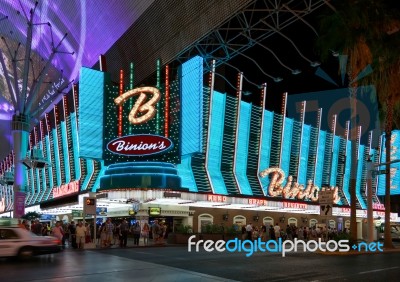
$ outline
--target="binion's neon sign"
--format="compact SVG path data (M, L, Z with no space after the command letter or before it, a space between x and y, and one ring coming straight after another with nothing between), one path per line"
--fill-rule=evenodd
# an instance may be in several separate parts
M129 114L128 119L130 123L135 124L141 124L146 122L150 120L155 116L156 112L155 106L159 101L161 96L160 92L157 88L153 87L140 87L128 91L117 97L114 101L116 105L121 106L125 101L134 96L139 95L139 96ZM147 99L148 96L145 93L153 94L152 95L151 99Z
M310 200L314 202L318 201L319 187L313 184L311 180L309 180L306 187L305 186L293 181L293 178L290 174L287 178L287 181L284 187L282 185L285 179L285 174L283 170L279 168L269 168L264 170L259 174L261 178L266 177L271 174L271 178L270 183L268 187L268 192L269 196L276 197L281 196L286 199ZM338 194L338 186L329 188L334 191L333 198L333 203L337 203L341 200Z

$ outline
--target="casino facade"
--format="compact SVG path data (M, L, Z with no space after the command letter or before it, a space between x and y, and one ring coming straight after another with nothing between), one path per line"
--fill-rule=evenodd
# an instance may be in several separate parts
M133 87L133 73L120 72L120 82L111 81L108 71L82 68L79 82L30 132L29 149L32 155L42 156L48 165L26 170L26 211L35 211L67 220L82 218L83 196L94 195L97 199L98 216L129 217L145 220L164 217L171 225L190 224L200 233L202 225L210 223L227 225L234 224L256 223L307 226L322 224L341 229L349 226L349 191L351 158L350 143L347 137L335 135L335 116L332 121L332 133L304 123L304 111L299 121L284 116L287 94L282 94L282 113L266 111L264 105L268 100L266 86L260 89L261 107L242 100L242 77L239 72L236 83L237 91L232 95L217 91L214 86L215 74L212 70L204 75L203 58L196 56L180 66L176 76L172 79L169 67L158 64L156 85ZM365 225L366 211L367 159L371 156L375 162L386 159L380 146L377 151L368 144L359 144L357 148L359 157L356 189L358 224ZM384 215L378 197L384 190L384 174L373 178L372 185L375 220ZM2 215L12 214L13 202L12 185L1 185ZM2 177L12 170L13 162L12 153L1 164ZM330 204L319 204L322 193L330 193ZM400 131L393 133L393 147L400 146ZM397 220L396 214L392 214L393 221Z
M151 66L147 60L146 67L136 68L135 62L126 62L108 70L106 65L113 66L122 63L111 56L101 56L99 64L91 68L81 67L78 83L53 108L49 109L30 132L27 159L39 161L37 165L25 168L25 191L13 193L13 151L0 164L0 216L10 217L14 215L14 200L19 201L23 212L37 212L43 215L42 220L79 220L84 217L85 197L96 198L96 216L151 221L158 218L164 220L174 229L180 225L192 225L195 232L200 232L205 225L212 224L228 226L251 223L255 224L311 226L318 225L328 226L342 230L350 225L350 189L351 147L349 123L341 124L336 113L329 117L329 130L322 126L322 116L326 115L327 109L317 108L312 123L308 122L307 98L297 103L296 116L288 117L289 95L282 92L279 111L275 112L265 109L270 100L266 84L259 86L256 103L244 98L243 75L240 71L235 79L223 77L232 88L221 87L215 81L223 75L217 72L215 62L199 56L190 56L178 65L167 65L156 59ZM384 163L386 158L384 148L385 137L368 132L367 142L362 141L362 129L358 127L356 147L358 158L356 189L358 238L366 237L367 185L372 185L372 196L375 222L378 226L384 217L384 208L379 199L385 192L385 174L374 175L369 182L368 163ZM391 194L400 195L400 166L396 163L391 171ZM400 131L392 131L392 159L400 159ZM143 76L150 74L151 78L143 85ZM397 214L391 213L391 221L398 221ZM378 146L373 145L373 138L379 139ZM340 125L345 131L336 130Z

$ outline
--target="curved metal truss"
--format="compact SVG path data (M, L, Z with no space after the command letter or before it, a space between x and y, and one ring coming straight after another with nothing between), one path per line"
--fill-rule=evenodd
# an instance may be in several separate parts
M211 60L215 58L217 66L224 64L236 56L241 55L252 61L259 68L261 72L277 83L283 79L276 75L269 74L258 64L251 57L244 55L245 51L254 46L258 45L272 54L280 65L288 70L293 74L299 74L301 70L286 65L273 50L262 43L274 34L278 34L287 40L301 58L308 62L310 66L315 67L319 65L319 61L314 61L306 57L296 45L294 41L284 34L286 28L296 22L301 22L309 28L317 37L317 32L312 25L303 18L323 6L327 6L334 10L327 0L290 1L266 0L262 1L256 0L234 14L229 20L212 30L193 44L181 51L178 55L176 61L181 63L196 55L202 56L208 64L211 64ZM212 65L206 65L206 70L210 70Z

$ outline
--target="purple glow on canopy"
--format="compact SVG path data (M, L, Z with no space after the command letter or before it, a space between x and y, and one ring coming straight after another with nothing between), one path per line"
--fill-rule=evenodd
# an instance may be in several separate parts
M74 55L64 54L56 54L52 63L58 70L62 69L65 81L77 80L81 66L93 66L97 61L100 54L106 53L111 47L155 0L128 0L96 1L68 0L70 1L39 1L35 15L34 23L51 23L52 29L47 25L35 25L33 34L32 51L40 55L45 60L51 55L51 29L53 37L54 44L58 44L66 32L68 34L59 50L65 52L74 52ZM3 0L0 6L0 18L7 16L8 18L0 22L0 33L14 42L20 42L25 46L27 29L25 14L29 15L29 10L34 7L35 0ZM4 115L10 111L1 111L0 122L0 143L2 147L0 154L0 161L10 152L7 148L11 141L10 117ZM11 100L5 82L0 90L0 100ZM61 98L51 97L54 104ZM39 99L49 90L45 89L40 94ZM13 111L12 107L8 104L8 109ZM9 52L2 48L4 54ZM10 75L13 72L9 70ZM8 120L1 120L3 118Z

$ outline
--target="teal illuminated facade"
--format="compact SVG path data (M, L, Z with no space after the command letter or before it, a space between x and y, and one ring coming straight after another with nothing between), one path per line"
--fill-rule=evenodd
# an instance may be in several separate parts
M339 205L349 206L350 195L349 188L350 183L351 151L350 141L346 138L274 112L267 111L264 107L242 101L238 95L231 95L218 90L205 78L202 58L196 57L181 66L178 78L170 81L169 125L170 138L175 144L172 150L149 157L122 157L104 149L107 143L117 137L118 110L113 101L119 94L119 87L110 82L107 73L83 68L79 88L75 86L72 91L61 100L52 111L48 112L30 134L30 148L42 148L44 158L53 165L40 170L35 168L27 170L27 185L26 206L34 205L53 199L53 189L78 180L80 192L95 192L106 187L112 181L101 183L101 177L105 176L107 168L135 173L142 170L141 166L147 162L155 167L158 173L162 173L163 162L171 164L169 185L165 184L164 178L157 177L158 187L150 186L146 188L180 187L190 192L257 198L263 199L272 198L267 189L271 179L259 177L260 171L272 167L280 167L286 174L295 176L298 183L304 185L310 180L317 186L339 186ZM360 144L357 148L359 153L356 191L358 208L366 209L366 159L371 153L376 161L385 162L385 153L380 145L380 151L376 151L368 144ZM123 134L163 133L165 125L162 112L160 120L134 127L126 120L132 103L126 103L123 113ZM4 198L8 211L12 206L12 189L7 185L1 185L0 198ZM374 202L378 202L376 194L381 195L384 188L383 174L374 185ZM393 172L393 193L400 194L399 180L400 168ZM1 162L0 176L10 170L13 164L10 157ZM400 134L396 130L392 136L395 148L400 147ZM395 149L391 159L400 159L400 150ZM167 103L161 99L160 108L163 112ZM132 162L140 165L126 168ZM144 181L137 181L138 185L143 185ZM144 173L155 173L151 169Z

